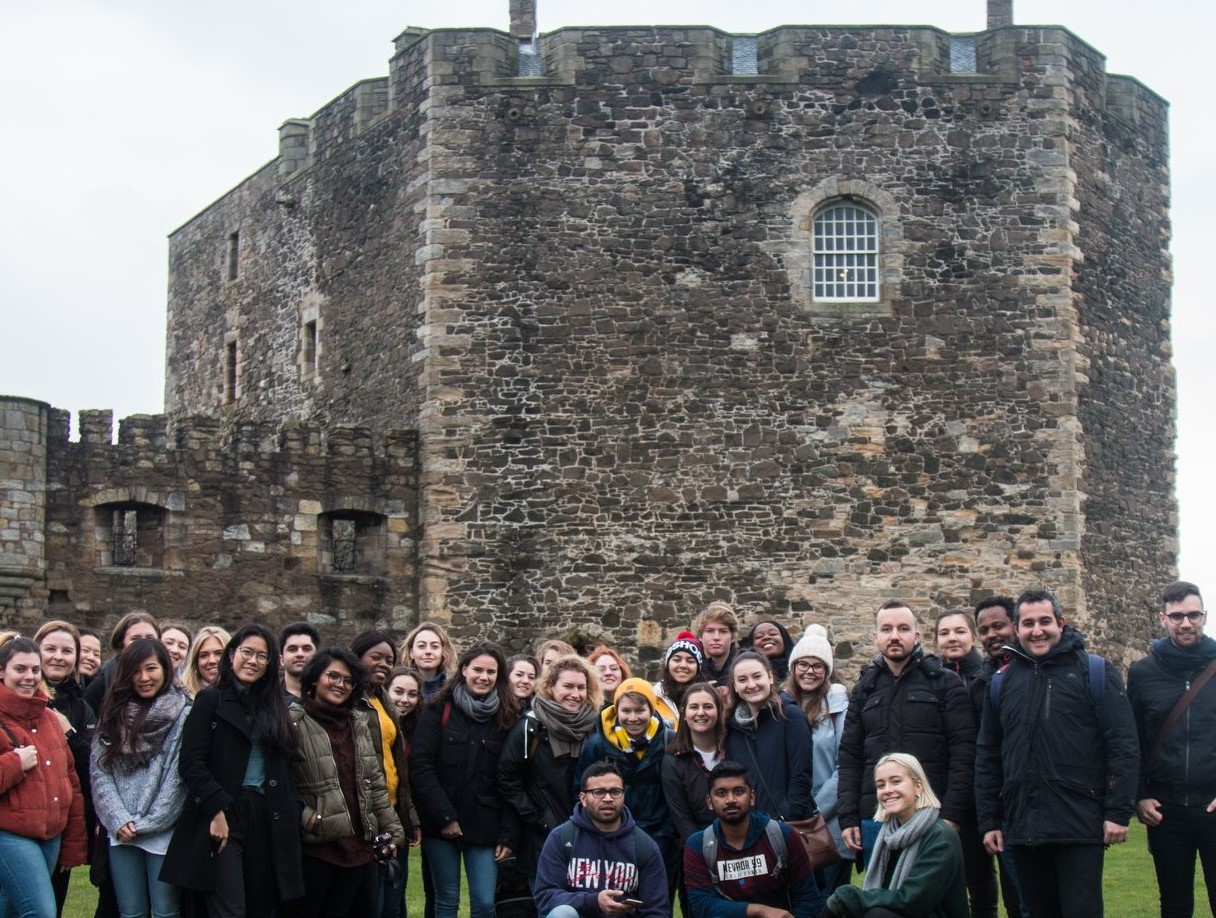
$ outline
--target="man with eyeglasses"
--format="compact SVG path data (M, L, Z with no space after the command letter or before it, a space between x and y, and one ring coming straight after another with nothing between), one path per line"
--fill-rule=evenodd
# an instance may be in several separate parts
M730 760L719 763L709 773L707 802L715 818L709 827L688 837L683 851L685 882L694 918L817 918L826 902L817 884L805 847L789 825L770 818L766 813L754 810L755 796L745 765Z
M1162 593L1159 620L1167 635L1153 642L1150 654L1133 664L1128 674L1128 693L1140 738L1141 771L1136 804L1137 817L1146 825L1160 893L1160 913L1163 918L1191 918L1194 909L1193 892L1196 853L1201 857L1209 901L1216 904L1216 679L1209 681L1216 666L1216 641L1203 634L1206 613L1198 586L1182 581L1169 584Z
M1065 622L1056 596L1045 589L1022 592L1015 604L1017 642L1006 647L1009 662L994 674L986 693L975 767L976 805L987 851L996 854L1011 848L1025 905L1036 918L1103 918L1102 879L1105 846L1127 841L1127 826L1134 808L1138 753L1134 720L1117 667L1087 652L1082 634Z
M665 867L657 844L637 826L624 803L625 791L622 776L611 762L597 762L588 767L583 775L578 803L570 820L551 831L542 849L536 870L534 898L540 918L633 918L670 918Z

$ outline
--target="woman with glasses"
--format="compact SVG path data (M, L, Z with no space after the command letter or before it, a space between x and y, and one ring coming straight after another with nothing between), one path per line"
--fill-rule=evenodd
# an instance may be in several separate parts
M179 768L188 792L184 808L168 849L160 879L190 890L206 893L208 918L236 918L273 916L281 904L304 895L297 802L291 778L290 759L296 748L295 729L290 722L279 680L279 648L275 634L258 622L239 628L223 652L216 686L205 688L197 694L184 728Z
M300 822L304 855L305 897L287 906L289 914L302 918L375 915L379 885L377 861L392 862L406 838L387 792L380 760L381 752L374 744L365 719L354 712L366 676L357 656L342 647L331 647L317 653L301 674L302 705L293 705L290 714L297 731L298 751L292 762L296 791L301 803Z
M505 655L498 644L478 641L461 655L456 671L424 711L414 737L412 760L413 791L422 827L422 844L434 888L436 918L457 918L462 859L468 888L471 918L494 918L497 864L511 855L509 841L512 833L505 820L511 818L495 785L499 758L505 740L517 717L515 700L507 678Z
M812 794L830 830L838 852L845 859L839 864L815 872L821 890L829 894L850 877L854 854L842 841L838 817L838 771L837 754L848 704L848 693L833 672L834 652L822 625L811 624L791 652L789 673L782 695L783 700L793 703L804 713L811 727L812 755Z

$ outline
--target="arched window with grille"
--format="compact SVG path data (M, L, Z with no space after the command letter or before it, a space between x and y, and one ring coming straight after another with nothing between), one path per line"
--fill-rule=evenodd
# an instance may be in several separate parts
M856 202L837 200L830 203L817 212L812 223L813 245L813 269L812 278L813 300L817 302L877 302L879 298L879 219L874 211Z

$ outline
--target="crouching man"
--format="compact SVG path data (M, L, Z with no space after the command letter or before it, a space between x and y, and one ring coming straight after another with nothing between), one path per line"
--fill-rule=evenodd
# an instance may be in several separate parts
M688 837L683 853L686 887L694 918L817 918L826 902L818 887L805 849L798 835L788 826L753 808L756 799L744 764L725 760L711 770L708 780L708 802L715 818L709 827Z
M624 803L624 787L621 775L612 763L596 762L585 770L573 817L553 830L548 836L541 851L536 872L534 897L539 918L670 918L665 867L657 844L637 826Z

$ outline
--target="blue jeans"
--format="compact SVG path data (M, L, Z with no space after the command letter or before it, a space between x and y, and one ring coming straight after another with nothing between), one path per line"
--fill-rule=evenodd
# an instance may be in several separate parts
M23 918L56 918L57 908L50 876L58 864L61 835L47 841L40 841L0 830L0 891L7 902L8 913Z
M462 854L470 903L470 918L492 918L495 914L495 894L497 878L497 867L492 846L479 846L463 847L439 838L425 838L422 843L427 856L435 892L435 918L457 918L460 894L460 871Z
M111 844L109 851L111 876L113 880L121 918L143 918L150 913L153 918L179 918L181 912L180 903L181 894L178 888L158 879L164 856L150 853L131 844Z

